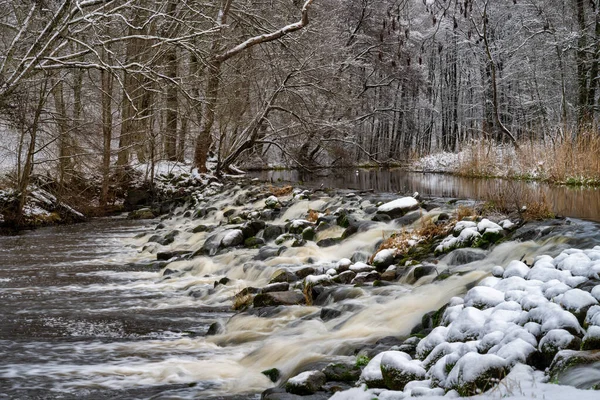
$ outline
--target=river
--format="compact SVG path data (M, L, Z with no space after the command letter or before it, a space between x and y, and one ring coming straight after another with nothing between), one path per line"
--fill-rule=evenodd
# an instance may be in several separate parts
M122 217L102 219L78 225L51 227L0 238L0 355L0 398L21 399L149 399L189 399L193 398L258 399L261 391L273 385L260 371L275 367L288 377L310 366L320 366L332 360L353 360L355 350L389 336L406 337L424 313L441 307L453 296L462 294L467 286L487 275L494 265L505 265L517 255L529 259L538 254L555 255L568 246L590 247L600 243L600 230L597 224L577 219L568 227L537 241L509 242L496 247L483 261L461 267L465 273L440 282L420 281L417 286L401 282L395 285L380 287L348 287L336 292L340 299L330 306L343 311L339 317L326 321L320 320L320 306L287 307L265 314L255 313L234 315L231 309L233 295L246 286L263 287L281 266L297 269L310 265L322 270L357 251L371 252L382 237L399 229L391 223L378 223L332 247L320 248L311 242L302 247L289 247L277 256L261 261L256 259L257 250L239 248L222 252L213 257L204 256L170 263L167 268L175 272L167 276L156 264L156 252L168 250L196 251L210 235L205 232L193 233L192 228L200 223L215 226L215 233L226 228L223 211L230 208L237 211L259 209L264 206L264 200L253 201L248 189L233 188L205 200L216 209L201 220L190 218L182 209L163 221L161 230L155 232L156 221L130 221ZM297 201L274 220L272 224L282 224L287 220L305 217L308 209L334 209L348 203L344 196L323 197ZM175 230L180 232L174 244L163 246L148 241L153 234ZM209 327L215 320L225 325L225 332L212 336L205 336ZM318 239L340 236L340 227L332 227L318 233ZM213 286L222 276L231 279L227 285ZM426 191L421 187L407 187L408 191ZM399 191L398 187L388 187L389 191Z

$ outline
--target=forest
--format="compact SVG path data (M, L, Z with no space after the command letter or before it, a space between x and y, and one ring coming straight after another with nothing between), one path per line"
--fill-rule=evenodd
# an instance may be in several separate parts
M549 153L561 165L570 165L586 154L584 165L575 169L576 176L590 174L600 182L598 123L600 40L600 5L594 0L352 0L348 1L156 0L1 0L0 31L0 119L1 123L0 164L7 175L2 186L13 189L21 199L13 208L21 209L32 177L48 176L58 193L83 193L103 207L114 199L133 165L153 165L163 160L187 162L201 172L229 172L241 168L291 167L309 169L319 166L396 165L433 153L500 145L512 148L534 165L543 163L534 156Z

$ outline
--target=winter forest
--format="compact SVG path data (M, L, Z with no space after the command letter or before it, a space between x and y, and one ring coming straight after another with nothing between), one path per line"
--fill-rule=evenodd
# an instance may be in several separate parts
M397 400L412 398L598 400L600 383L600 0L0 0L0 398L29 399Z
M204 172L208 158L215 161L217 171L228 171L231 166L248 167L290 166L300 167L403 163L412 158L442 151L456 152L474 141L520 145L527 143L559 144L597 135L600 46L600 4L591 0L465 0L235 1L72 0L6 1L2 1L0 36L0 120L2 124L0 152L2 166L12 170L13 185L25 189L32 174L51 174L60 186L85 190L91 176L103 205L129 165L164 160L187 160Z

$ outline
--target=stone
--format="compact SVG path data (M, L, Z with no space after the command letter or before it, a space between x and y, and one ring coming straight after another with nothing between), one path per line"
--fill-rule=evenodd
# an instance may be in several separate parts
M306 241L312 241L315 239L316 235L315 229L312 227L306 227L302 232L302 239Z
M281 292L290 290L289 289L289 283L285 282L280 282L276 283L268 284L261 289L260 293Z
M224 333L225 331L225 326L219 321L215 321L217 322L212 323L209 328L206 334L206 336L212 336Z
M305 267L296 271L295 270L295 274L299 279L303 279L310 275L314 274L316 270L312 267Z
M372 265L376 268L377 271L382 272L386 270L390 266L394 263L395 257L395 250L391 249L383 249L376 253L373 259Z
M285 269L280 269L275 272L272 277L269 283L286 282L291 283L296 282L298 279L297 275Z
M220 245L225 248L238 246L244 243L244 237L243 232L239 229L233 229L224 232Z
M387 215L391 218L397 218L403 216L410 211L417 209L419 206L419 201L411 197L403 197L384 204L378 207L377 214L382 214Z
M194 228L192 230L193 233L196 233L205 232L209 230L209 228L208 226L203 224L199 224Z
M564 350L557 353L548 371L548 374L550 382L555 382L559 384L574 384L567 378L574 376L579 376L583 379L579 379L576 386L580 389L598 389L598 380L596 374L589 374L589 368L593 365L597 365L600 361L600 351L578 351Z
M331 308L322 308L320 314L320 318L324 321L328 321L334 319L338 317L342 314L342 311L340 310L335 309ZM329 379L327 380L331 380L333 379Z
M401 227L409 225L415 222L421 218L426 212L425 210L417 210L409 212L400 218L393 219L395 220L393 221L396 225Z
M325 238L327 239L323 239L317 242L317 245L320 247L330 247L335 245L339 243L343 239L339 238Z
M263 239L258 237L251 237L244 240L244 247L249 248L256 248L261 246L265 244L265 243Z
M283 246L282 247L264 246L259 249L257 256L254 258L257 260L263 261L270 258L278 256L287 248Z
M437 270L435 266L431 265L420 265L422 266L417 266L413 271L413 278L415 282L422 278L422 277L436 273Z
M276 238L281 235L284 231L283 227L276 225L266 225L263 231L263 239L268 242Z
M485 258L488 253L484 250L472 248L460 248L452 251L445 256L444 260L448 266L455 266L467 264L472 262L481 260Z
M253 303L255 307L260 307L277 306L284 305L284 306L305 304L306 301L304 295L299 291L285 291L283 292L260 293L255 296Z
M142 209L136 210L129 213L128 218L129 219L152 219L156 217L156 216L152 210L148 208L144 208Z
M336 277L334 278L334 282L336 282L344 284L349 284L356 277L356 273L352 271L348 270L341 273Z
M382 358L380 366L384 382L386 387L392 390L404 390L405 385L409 382L416 380L420 380L425 379L426 371L420 364L420 362L411 359L409 355L405 353L397 351L387 351Z
M267 370L261 371L262 374L266 376L274 383L278 381L281 375L280 371L276 368L272 368Z
M326 377L327 381L352 382L356 382L359 378L361 373L361 369L354 363L329 363L322 371Z
M324 373L317 370L303 372L289 379L285 386L287 392L299 395L310 395L320 390L322 386L326 383L326 377Z
M159 252L157 254L157 260L160 261L164 261L169 260L173 258L184 258L187 256L192 254L192 252L191 251L181 250L173 250L175 251L171 251Z

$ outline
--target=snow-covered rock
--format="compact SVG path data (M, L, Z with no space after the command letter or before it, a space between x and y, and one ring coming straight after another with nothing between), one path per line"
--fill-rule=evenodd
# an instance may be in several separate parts
M446 387L455 389L462 395L472 395L477 393L477 391L485 391L493 386L506 374L507 368L507 362L502 358L498 356L489 354L479 354L475 352L470 352L460 358L449 374L446 383Z
M418 208L419 204L418 200L412 197L403 197L381 205L378 208L377 213L382 214L387 214L392 218L396 218L402 216L407 212Z
M476 286L468 291L464 299L466 307L474 307L482 309L493 307L503 302L504 302L504 293L491 287L480 286Z
M404 390L405 385L411 381L423 379L425 378L426 372L419 360L412 360L408 354L398 351L387 351L382 357L380 366L384 382L387 388L394 390Z
M300 395L311 395L318 391L326 382L326 377L324 373L317 370L303 372L289 379L286 385L286 391L293 394Z

